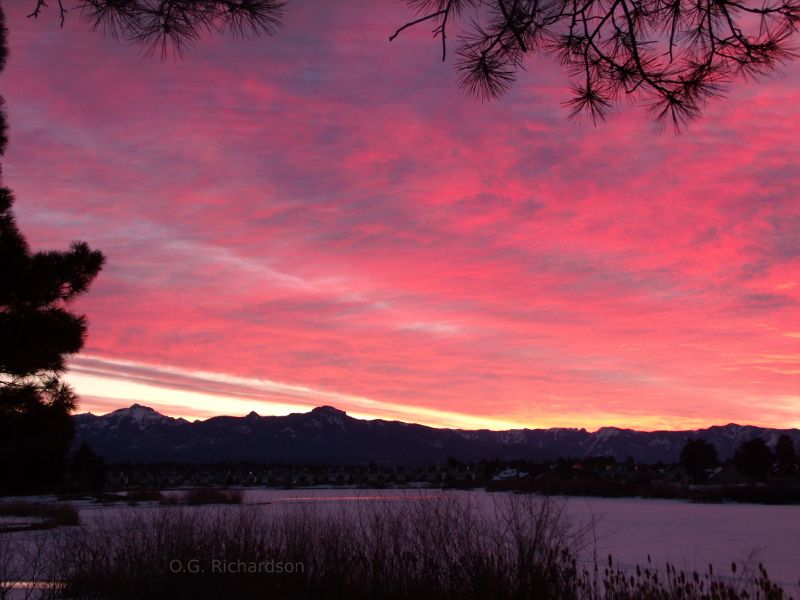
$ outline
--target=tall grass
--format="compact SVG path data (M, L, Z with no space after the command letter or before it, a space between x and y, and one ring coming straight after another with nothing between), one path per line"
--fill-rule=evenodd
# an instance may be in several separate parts
M686 573L670 567L660 571L648 565L634 573L621 570L612 561L586 569L575 558L589 539L589 524L581 529L567 520L562 502L528 496L499 499L491 512L457 495L432 495L426 498L332 506L167 506L127 510L108 520L96 521L53 537L51 548L52 579L63 582L62 597L116 600L234 598L312 598L563 599L568 600L706 598L710 599L783 598L783 593L763 573L722 580L712 573Z

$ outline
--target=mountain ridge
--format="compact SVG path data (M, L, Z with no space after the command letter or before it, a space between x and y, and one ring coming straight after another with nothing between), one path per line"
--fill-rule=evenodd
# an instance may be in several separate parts
M741 442L760 435L772 447L780 434L788 434L800 447L800 429L775 429L731 423L702 429L675 431L664 430L647 432L615 427L604 427L590 433L584 428L518 429L502 430L437 428L399 421L358 419L333 406L319 406L306 413L293 413L283 416L261 416L253 411L242 417L221 415L194 421L164 415L149 407L137 404L100 416L87 413L75 415L76 445L86 441L109 462L224 462L231 461L352 464L372 461L389 464L417 464L438 462L453 457L463 460L498 459L548 460L563 457L611 456L620 461L630 457L639 462L676 462L685 441L690 438L704 439L715 444L722 459L730 457Z

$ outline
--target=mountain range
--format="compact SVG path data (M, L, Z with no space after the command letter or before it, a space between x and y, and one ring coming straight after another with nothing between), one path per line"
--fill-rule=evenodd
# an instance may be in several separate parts
M220 416L193 421L166 416L148 407L135 404L101 416L86 413L75 415L76 443L88 442L95 451L110 462L226 462L237 461L335 464L377 463L410 465L435 463L453 457L465 461L485 459L525 459L538 461L566 457L610 456L620 461L630 457L641 463L676 462L687 439L698 438L713 443L722 459L730 457L741 442L760 436L773 448L780 434L788 434L800 448L800 429L772 429L732 424L696 430L645 432L606 426L595 432L570 428L540 429L517 429L504 431L443 429L396 421L356 419L333 407L322 406L305 413L295 413L284 416L260 416L254 412L242 417Z

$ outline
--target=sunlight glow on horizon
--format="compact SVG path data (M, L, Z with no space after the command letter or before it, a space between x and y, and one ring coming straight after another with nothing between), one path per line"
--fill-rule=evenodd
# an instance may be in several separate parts
M150 365L121 360L111 360L91 355L73 358L73 365L65 378L81 396L79 411L102 415L138 402L172 417L193 420L223 415L242 416L252 411L262 416L279 416L299 412L307 412L316 406L331 405L356 418L394 420L442 428L504 430L528 428L585 428L591 432L605 426L645 430L688 430L701 428L709 425L687 419L670 422L659 418L593 414L588 411L582 415L553 415L537 420L498 420L490 417L402 405L361 397L261 379L236 377L227 374L188 370L174 367ZM786 403L800 402L800 398L787 397ZM787 423L785 427L800 427L799 423ZM181 388L189 382L189 389Z
M396 420L438 427L503 430L524 427L520 423L378 401L366 398L266 380L236 377L224 374L199 371L194 372L173 367L143 365L129 361L107 360L89 354L73 360L78 364L64 377L85 399L81 404L81 410L100 414L128 406L120 405L110 409L114 401L134 402L167 410L170 416L192 419L220 415L243 415L253 410L262 416L285 415L294 412L306 412L317 406L332 405L357 418ZM122 375L124 368L146 368L164 376L178 376L192 379L211 391L187 390L155 381L148 383L133 381ZM101 361L110 369L105 372L83 369L80 362L81 358L91 361ZM297 403L280 402L272 398L276 395L297 397ZM234 386L225 392L219 386Z

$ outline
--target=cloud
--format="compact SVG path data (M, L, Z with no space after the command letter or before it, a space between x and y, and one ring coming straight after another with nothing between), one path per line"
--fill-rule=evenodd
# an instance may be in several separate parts
M12 54L5 77L12 132L3 178L16 191L20 225L36 247L60 247L81 238L105 251L109 262L90 293L76 305L91 321L86 354L104 362L141 365L105 374L97 364L74 362L84 396L103 397L89 380L145 385L166 407L171 393L222 395L197 399L196 411L235 411L261 399L266 390L222 384L222 377L267 381L376 401L373 414L442 422L470 419L538 425L692 426L731 421L781 425L798 383L789 366L766 370L753 358L795 352L798 313L794 287L800 267L798 187L800 72L794 63L783 77L738 85L682 136L655 135L645 112L623 107L598 128L565 120L566 80L556 64L533 59L512 92L498 103L474 103L458 90L450 64L440 64L436 43L417 31L389 45L387 35L409 15L403 5L297 3L276 38L238 41L211 35L197 44L183 61L160 62L91 32L73 18L65 29L26 18L22 5L7 6ZM317 400L270 389L272 408ZM198 372L216 374L212 383L196 381Z
M91 391L83 397L89 411L107 412L119 407L119 401L144 402L169 414L191 418L213 415L215 409L220 403L242 414L251 410L259 410L268 414L288 414L292 412L304 412L316 405L335 404L362 418L391 418L439 426L481 427L497 429L514 427L512 422L486 420L452 412L397 405L351 395L260 379L235 377L219 373L193 372L172 367L156 366L84 356L73 360L68 378L71 383Z

